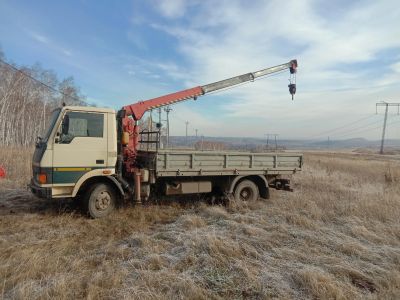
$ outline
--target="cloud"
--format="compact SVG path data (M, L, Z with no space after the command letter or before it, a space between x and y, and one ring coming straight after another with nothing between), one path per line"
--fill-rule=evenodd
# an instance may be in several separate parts
M136 75L142 77L146 77L156 79L162 78L166 80L173 81L177 81L182 82L182 80L187 79L186 75L187 71L184 67L180 66L172 61L151 59L153 58L144 59L137 56L130 55L121 57L120 59L125 61L129 61L129 63L124 63L123 66L124 69L128 70L128 74L132 75ZM135 72L133 73L129 71Z
M25 32L34 40L44 45L50 49L56 51L61 54L65 56L69 57L73 55L71 51L67 49L64 48L57 43L53 41L48 37L41 33L27 29L25 29Z
M41 43L45 44L49 44L49 39L43 35L40 34L35 32L29 31L28 30L29 35L35 40Z
M183 0L154 0L155 6L162 15L169 18L173 18L182 17L185 13L187 6L187 1Z
M68 50L64 49L62 49L62 53L67 56L72 56L72 52Z
M172 22L153 24L153 28L163 31L175 38L177 42L177 51L191 64L185 65L185 86L192 86L200 82L208 83L235 75L286 62L293 58L299 58L298 91L295 102L290 101L287 89L288 73L224 92L220 98L225 103L218 106L223 112L224 118L259 118L258 126L246 128L251 135L260 135L264 131L263 124L273 119L277 128L282 130L284 135L305 135L329 128L352 119L355 115L373 112L374 104L383 95L394 98L400 91L400 87L393 84L399 81L398 60L392 61L391 51L398 53L400 48L400 16L395 1L336 2L328 7L326 2L306 0L298 1L256 1L222 0L217 3L206 0L197 4L195 12L184 16L186 23L176 25ZM158 9L162 15L178 19L184 17L161 6ZM317 121L310 129L305 125L311 118ZM240 128L233 123L230 128L231 132L238 132ZM169 5L178 7L180 1L172 1Z

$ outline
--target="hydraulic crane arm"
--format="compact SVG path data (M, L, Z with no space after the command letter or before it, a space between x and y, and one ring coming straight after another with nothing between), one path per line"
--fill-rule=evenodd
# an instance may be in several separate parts
M126 116L132 116L135 121L140 120L145 112L152 109L186 100L191 98L195 99L199 96L222 89L237 85L246 82L252 81L260 77L279 72L286 69L289 69L291 75L296 73L297 65L297 60L291 60L290 62L254 72L252 72L209 84L192 88L160 97L138 102L124 107L123 109L125 112ZM296 85L291 81L289 85L289 91L292 96L292 100L296 90Z
M139 140L140 130L138 122L143 116L146 111L163 106L187 100L188 99L194 99L205 94L254 80L260 77L279 72L286 69L290 69L290 78L289 91L293 98L296 91L295 79L295 75L297 67L297 60L293 60L284 64L245 74L202 86L199 86L178 92L140 102L123 107L119 114L120 123L119 127L120 141L120 148L122 153L122 157L119 161L125 165L125 171L131 174L135 174L135 187L140 186L140 172L137 172L136 158L139 147ZM140 195L140 188L137 189L136 195Z

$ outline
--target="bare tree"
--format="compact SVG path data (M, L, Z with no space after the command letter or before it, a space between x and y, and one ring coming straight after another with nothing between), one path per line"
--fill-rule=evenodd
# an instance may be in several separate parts
M6 60L4 53L0 50L0 145L15 145L28 146L33 144L37 136L43 134L52 111L62 103L77 105L86 105L85 98L81 94L72 77L70 77L59 82L56 75L53 71L44 69L38 64L28 67L17 68L14 64L4 63Z

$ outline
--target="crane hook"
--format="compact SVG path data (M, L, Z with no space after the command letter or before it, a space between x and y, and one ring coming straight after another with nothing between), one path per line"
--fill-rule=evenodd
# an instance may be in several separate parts
M290 83L289 86L288 84L289 92L292 96L292 100L294 100L294 96L296 92L296 85L295 83Z

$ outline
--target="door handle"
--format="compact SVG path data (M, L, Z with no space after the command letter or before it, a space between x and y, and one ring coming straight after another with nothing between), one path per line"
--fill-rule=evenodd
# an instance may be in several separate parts
M104 160L96 160L96 164L104 164Z

